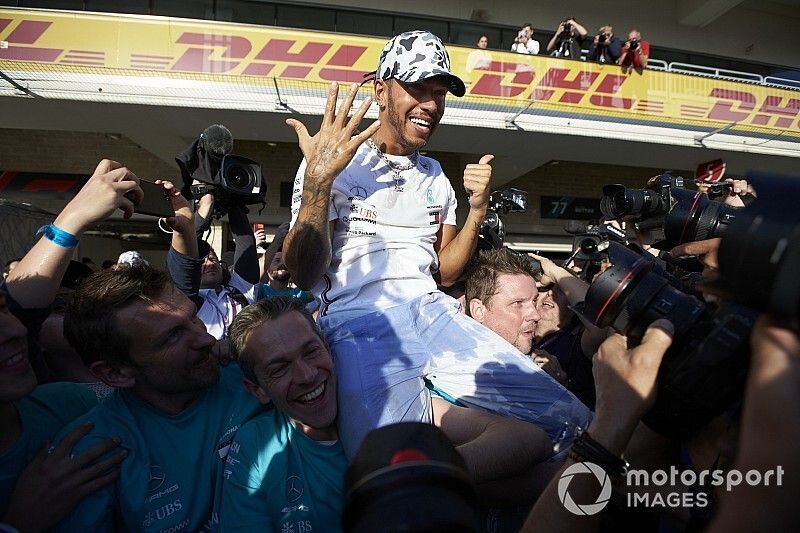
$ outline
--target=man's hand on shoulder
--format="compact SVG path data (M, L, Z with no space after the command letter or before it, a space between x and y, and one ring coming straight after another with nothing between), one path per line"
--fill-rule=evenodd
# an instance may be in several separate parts
M19 477L9 503L8 513L1 520L22 531L44 531L54 526L72 512L84 497L115 481L119 475L119 466L128 454L124 449L111 453L121 443L116 439L107 439L78 454L72 454L72 448L91 431L93 424L85 423L70 431L57 446L46 444Z

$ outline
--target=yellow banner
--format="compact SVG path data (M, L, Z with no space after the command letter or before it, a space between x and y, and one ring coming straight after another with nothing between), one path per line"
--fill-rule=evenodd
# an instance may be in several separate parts
M236 24L154 17L0 9L0 69L13 71L16 64L102 73L115 73L122 68L128 76L161 74L194 79L236 78L237 83L260 85L273 78L310 82L362 82L364 73L374 70L384 39ZM728 128L766 136L780 136L786 140L800 138L800 91L657 71L626 71L617 66L449 46L453 71L467 83L467 94L461 105L476 109L529 106L550 114L679 127Z

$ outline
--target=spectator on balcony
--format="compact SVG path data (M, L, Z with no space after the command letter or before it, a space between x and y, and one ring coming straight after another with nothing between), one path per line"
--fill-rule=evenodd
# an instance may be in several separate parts
M649 42L641 38L641 34L638 30L634 29L629 32L628 39L623 46L621 50L621 55L617 63L624 68L632 68L640 72L646 67L649 56L650 46Z
M622 45L619 39L613 33L613 27L610 25L606 25L600 28L596 36L587 56L587 61L594 61L602 63L616 63L620 57Z
M583 40L586 36L588 32L582 25L578 23L574 17L570 16L560 23L553 36L549 42L547 48L547 52L556 57L561 57L571 59L580 59Z
M511 50L518 53L533 55L539 54L539 42L533 39L533 29L531 23L526 22L520 30L512 45Z
M466 67L466 72L469 73L476 69L488 69L492 61L492 54L487 50L488 44L488 37L485 35L481 35L476 45L478 49L472 51L467 58Z

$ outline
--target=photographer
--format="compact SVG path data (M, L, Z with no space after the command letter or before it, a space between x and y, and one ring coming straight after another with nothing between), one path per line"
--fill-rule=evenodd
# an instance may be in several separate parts
M580 59L583 40L589 32L582 25L577 22L575 18L570 16L560 23L553 36L547 46L547 52L554 57L560 57L570 59Z
M620 56L622 46L620 40L613 33L613 28L610 24L600 28L595 38L587 56L587 61L594 61L602 63L616 63Z
M650 50L650 46L649 42L641 38L641 34L638 30L634 29L629 32L628 38L621 50L621 54L618 60L618 64L625 68L632 68L638 71L646 68Z
M235 247L234 264L230 274L223 268L214 250L205 241L199 240L199 256L202 260L201 278L199 296L202 301L199 306L198 316L206 325L209 333L219 340L227 336L227 329L235 316L242 308L256 300L256 285L259 280L260 272L252 227L242 206L234 204L228 211L230 229L234 237ZM201 202L210 196L213 200L213 195L205 195Z
M512 51L523 54L535 55L539 53L540 46L538 41L533 39L533 29L531 23L528 22L523 25L513 43L511 47Z
M540 318L535 327L533 349L534 361L560 381L588 407L594 408L595 398L591 359L606 336L606 331L587 322L583 323L570 307L584 301L588 284L545 257L532 254L528 254L541 264L543 275L538 283L539 295L536 304Z
M644 413L654 404L656 393L656 379L660 363L672 341L673 325L667 320L658 320L649 327L640 345L629 349L626 336L618 333L611 335L601 346L594 358L594 374L597 393L597 405L594 419L585 432L579 437L562 470L553 477L550 483L538 500L521 531L598 531L602 513L585 516L572 513L561 503L558 492L562 472L573 465L586 461L598 464L613 477L620 475L612 457L619 461ZM569 486L571 498L579 502L595 501L599 487L595 476L575 476ZM603 460L583 452L587 450L602 450Z

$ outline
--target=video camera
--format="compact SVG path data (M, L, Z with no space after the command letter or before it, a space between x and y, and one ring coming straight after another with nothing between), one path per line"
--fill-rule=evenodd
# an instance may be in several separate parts
M528 207L528 192L523 190L512 188L494 191L490 194L487 211L479 229L477 246L472 261L476 258L480 251L504 248L505 226L501 215L525 212ZM541 272L541 266L538 261L523 253L508 248L509 251L522 257L531 262L537 272Z
M565 268L574 262L579 262L582 268L580 278L590 282L600 270L607 257L607 252L610 242L626 243L626 233L610 224L600 223L602 224L588 224L579 229L569 225L564 230L573 235L573 254L563 263Z
M197 139L183 152L175 158L180 169L184 183L182 190L183 196L196 199L205 194L212 193L215 197L215 216L223 216L232 205L244 206L254 204L266 204L266 182L263 177L261 166L258 162L231 153L234 141L231 133L224 125L211 125L205 129ZM200 181L200 184L192 185L194 180Z
M528 192L514 188L493 191L490 195L486 214L480 226L478 248L483 249L492 249L504 247L505 227L501 216L510 213L525 212L528 207Z
M683 178L666 173L651 179L644 189L631 189L619 184L605 185L600 205L601 211L607 219L631 221L638 231L651 231L656 241L653 246L661 250L668 250L682 243L712 238L721 236L735 218L738 209L710 199L705 193L686 190Z

